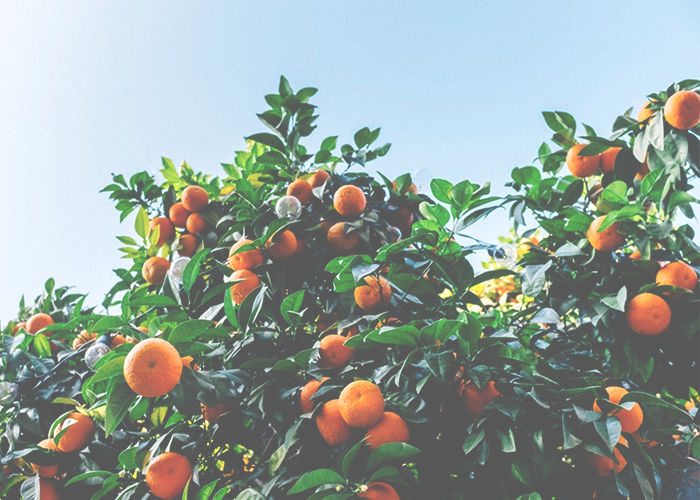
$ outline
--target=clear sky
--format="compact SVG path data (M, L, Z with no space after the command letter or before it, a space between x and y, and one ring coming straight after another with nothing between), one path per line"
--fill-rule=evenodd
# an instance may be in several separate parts
M295 89L308 85L321 89L314 102L320 106L318 138L339 134L348 141L358 128L382 126L382 139L394 143L389 156L374 163L389 176L427 166L438 176L454 180L491 181L500 193L512 167L530 164L541 141L550 137L539 111L564 110L607 134L615 116L631 106L638 108L648 94L684 78L700 78L700 5L699 0L551 2L387 1L153 1L23 0L0 2L0 208L5 243L0 246L0 321L14 318L21 294L34 299L49 276L90 295L89 303L97 304L114 281L112 270L120 265L116 234L132 234L131 219L121 226L108 196L97 192L111 181L109 173L159 169L161 155L213 174L243 146L243 136L264 130L254 114L266 108L262 95L275 91L280 73L287 76ZM495 216L475 228L474 235L492 241L509 228L505 216Z

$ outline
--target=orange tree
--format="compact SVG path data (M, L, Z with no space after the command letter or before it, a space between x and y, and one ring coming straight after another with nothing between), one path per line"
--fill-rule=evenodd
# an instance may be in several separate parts
M294 91L282 77L278 93L264 96L269 108L258 116L269 131L253 135L217 178L163 158L163 183L144 172L127 179L117 174L107 189L123 219L134 213L135 236L119 236L127 266L116 271L119 280L103 300L104 313L84 306L85 298L53 287L5 326L2 347L1 417L3 474L0 494L29 500L55 498L326 499L493 498L497 499L690 498L698 484L697 391L692 387L698 375L697 266L700 261L692 228L680 219L692 216L692 181L698 174L697 82L685 81L651 97L639 122L626 114L616 121L612 138L599 138L589 126L578 145L575 120L566 113L544 113L560 151L540 147L540 167L515 168L512 173L514 193L504 198L491 195L489 185L433 179L428 192L419 192L408 173L393 179L369 176L362 167L386 155L391 145L377 145L380 129L363 128L339 148L337 136L326 137L313 152L301 144L315 130L314 88ZM521 249L486 244L469 237L469 227L503 206L509 207L518 229L533 217L537 225L515 241ZM485 249L496 259L477 275L466 257Z

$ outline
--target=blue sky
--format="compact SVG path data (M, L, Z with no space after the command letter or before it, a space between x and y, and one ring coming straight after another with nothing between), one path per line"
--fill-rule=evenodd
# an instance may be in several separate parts
M501 194L512 167L530 164L541 141L550 137L539 112L564 109L606 134L615 116L631 106L640 107L646 95L682 78L700 78L700 10L697 0L645 1L534 2L298 1L53 1L0 2L0 194L4 241L0 248L0 315L3 322L15 317L20 295L38 296L47 277L91 295L90 303L99 303L114 279L111 270L121 265L115 235L132 233L130 220L122 226L106 195L97 192L110 182L110 172L157 171L162 155L213 174L243 146L243 136L263 130L254 114L264 109L263 95L275 90L280 73L287 76L294 87L315 86L321 90L314 101L321 109L317 139L337 134L348 140L361 126L382 127L382 139L393 143L392 152L375 167L391 176L425 167L450 180L490 181ZM492 241L508 230L507 218L499 214L474 229L475 236Z

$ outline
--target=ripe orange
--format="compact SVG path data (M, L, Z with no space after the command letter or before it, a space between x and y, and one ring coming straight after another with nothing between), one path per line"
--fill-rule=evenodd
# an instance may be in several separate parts
M302 204L306 204L312 201L313 197L314 197L311 184L305 180L301 179L297 179L288 186L287 191L287 195L296 197Z
M629 256L630 259L636 261L640 261L642 256L641 252L637 250L631 254Z
M360 188L352 185L345 185L338 189L334 195L333 201L335 210L342 215L354 217L362 213L366 206L366 197Z
M692 267L680 261L676 261L668 264L659 270L656 276L656 283L660 285L668 285L686 289L691 291L695 289L698 282L698 278ZM665 292L663 295L674 298L683 295L683 292Z
M182 204L185 209L191 212L197 212L204 208L209 202L209 195L204 189L198 186L189 186L182 192Z
M488 381L480 390L473 381L469 381L460 388L459 394L462 400L463 406L466 412L470 417L474 418L482 412L483 408L497 398L500 394L495 387L494 381Z
M566 158L566 164L572 174L573 175L578 178L584 178L593 175L598 169L600 167L601 159L600 155L588 156L580 156L579 154L582 149L589 144L578 144L571 147L568 152Z
M629 410L622 409L613 411L608 414L617 417L620 421L622 428L622 432L629 433L633 433L637 431L643 422L643 413L639 404L635 403L633 408ZM621 387L608 387L606 390L608 394L608 399L615 404L619 404L620 400L629 392ZM597 398L593 405L593 411L601 413L602 412L597 404Z
M316 393L318 389L322 383L329 379L329 377L323 377L320 381L316 379L313 379L310 381L302 388L300 396L300 404L301 408L304 413L308 413L312 411L314 407L314 402L310 400Z
M365 311L372 312L384 309L389 305L392 293L390 285L384 277L367 276L363 279L367 285L363 285L356 288L354 292L354 297L358 306Z
M332 446L336 446L349 440L352 435L352 430L342 417L339 411L339 400L335 399L325 403L316 417L316 424L321 435L328 444Z
M366 498L372 500L400 500L399 496L393 487L388 484L380 482L373 482L366 486L361 486L360 491L357 496L361 498Z
M163 339L150 338L139 343L127 355L124 366L124 374L126 381L133 391L144 397L157 397L166 395L179 383L183 368L179 352L169 343Z
M235 270L242 270L240 269L252 270L261 264L264 260L262 253L259 249L253 249L237 253L235 253L237 250L245 245L253 244L253 241L245 238L240 240L230 248L228 266Z
M321 368L327 368L340 369L347 365L352 359L356 349L343 345L347 338L340 335L332 334L323 338L320 343L319 352L320 358L318 364Z
M92 440L95 434L95 427L91 420L88 416L78 412L72 412L54 429L54 437L58 435L66 429L65 433L61 436L55 450L61 452L70 452L83 450Z
M603 173L613 171L616 158L618 154L622 148L618 147L612 147L600 154L600 167Z
M411 182L411 184L408 188L404 188L404 190L400 192L403 194L407 192L409 192L413 194L418 194L418 190L415 184ZM392 181L393 186L393 190L398 191L396 181Z
M638 120L639 122L643 122L654 115L655 111L650 108L651 102L647 102L640 110L638 114Z
M340 254L344 255L350 253L358 243L359 236L355 231L348 233L345 232L345 222L340 222L333 225L329 230L327 235L327 239L329 247Z
M617 474L626 467L627 463L616 446L614 450L614 455L619 463L617 465L612 459L586 451L584 453L584 459L592 469L598 476L607 477L613 476L612 475L613 468ZM624 437L620 437L618 444L621 444L627 447L628 443Z
M410 433L407 425L403 419L398 415L392 412L384 412L382 416L378 422L367 430L365 436L367 439L367 443L372 451L383 444L401 442L407 443L410 437Z
M346 328L341 331L341 335L342 335L349 339L359 334L359 329L358 325L353 325L350 327Z
M92 340L97 338L97 334L93 332L89 334L86 330L82 330L78 336L74 340L72 346L74 350L76 350L86 343Z
M330 176L328 172L324 170L318 170L307 180L313 189L314 188L322 186Z
M202 413L206 422L213 425L218 421L219 417L223 414L228 413L237 408L238 404L236 401L231 401L227 402L221 403L213 407L209 407L203 404L201 404Z
M146 474L146 481L151 493L162 500L173 500L177 498L181 495L192 475L192 468L188 459L182 455L177 453L168 452L159 455L149 463Z
M33 469L39 476L47 478L51 478L56 476L59 468L59 464L47 466L32 464ZM39 447L49 450L56 450L56 445L52 439L45 439L38 443Z
M56 481L53 479L39 477L39 500L60 500L60 498Z
M148 259L144 264L142 270L142 275L147 283L157 285L162 285L164 282L170 267L170 262L162 257L155 256Z
M306 252L307 248L307 244L306 240L300 237L297 237L297 247L295 251L290 258L290 262L300 262ZM297 268L300 269L304 268Z
M180 256L188 257L192 257L196 254L201 242L200 238L192 234L184 234L179 238L178 243L175 249L176 249Z
M114 336L110 345L110 348L113 349L125 343L135 344L139 343L133 337L129 336L125 337L120 334Z
M659 296L649 293L643 293L634 297L627 305L625 313L628 325L637 333L647 336L657 335L663 331L669 326L671 318L671 311L667 303Z
M188 233L200 235L203 233L207 232L210 228L209 224L206 220L201 214L197 213L192 213L187 220L186 226Z
M647 161L645 161L639 165L639 170L637 174L636 173L636 178L640 180L643 180L644 178L650 171Z
M182 203L179 202L172 205L169 211L169 216L170 220L175 227L183 229L186 227L187 218L193 213L186 209Z
M700 122L700 95L695 92L686 90L675 93L668 99L664 107L664 117L669 124L675 128L685 130L692 128Z
M149 230L149 234L156 228L154 227L159 227L159 237L156 243L156 246L162 246L167 243L171 242L175 236L175 229L172 223L169 219L162 217L156 217L150 221Z
M236 304L241 304L248 295L252 291L262 285L258 276L254 273L244 268L233 273L230 278L232 280L243 280L231 286L231 293L232 301Z
M623 246L625 242L625 236L619 233L618 228L621 222L614 222L611 226L598 233L598 229L601 225L607 216L604 215L597 218L591 223L587 232L587 237L592 246L597 250L605 252L615 251Z
M24 328L26 331L26 327L27 323L25 322L18 322L12 330L12 334L13 336L17 334L18 333L20 329Z
M343 390L339 398L339 406L340 412L345 422L352 427L368 429L378 423L384 414L384 399L380 389L374 384L368 381L362 380L357 380L347 385Z
M273 243L272 238L266 242L266 249L271 259L276 261L289 259L296 251L297 247L297 240L295 234L288 230L285 230L282 234L278 236Z
M26 324L25 328L27 332L31 334L35 334L42 330L48 326L54 324L54 321L50 315L43 313L39 313L30 317ZM48 337L51 336L53 332L46 332L44 335Z

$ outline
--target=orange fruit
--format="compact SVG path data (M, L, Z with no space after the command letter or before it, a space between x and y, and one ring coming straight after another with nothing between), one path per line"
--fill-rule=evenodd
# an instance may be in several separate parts
M459 394L462 400L463 406L469 416L474 418L482 412L484 407L501 395L495 387L494 381L488 381L480 390L473 381L469 381L460 388Z
M169 219L162 217L156 217L150 221L149 228L149 234L156 228L154 227L159 227L159 237L156 243L156 246L162 246L167 243L171 242L175 236L175 229L172 223Z
M403 194L407 192L409 192L413 194L418 194L418 190L415 184L411 182L411 184L408 188L404 188L404 190L400 192ZM398 191L396 181L393 181L392 183L394 191Z
M643 122L654 115L655 111L650 108L651 102L647 102L640 110L638 114L638 120L639 122Z
M641 252L637 250L631 254L629 256L630 259L636 261L640 261L642 256Z
M212 425L216 423L221 415L229 412L237 408L238 404L236 401L231 401L227 402L221 403L213 407L209 407L203 404L201 404L202 413L204 417L205 421Z
M124 374L126 381L133 391L144 397L157 397L166 395L179 383L183 367L179 352L169 343L163 339L149 338L136 345L127 355L124 365Z
M368 429L378 423L384 414L384 399L380 389L374 384L368 381L362 380L357 380L347 385L343 390L339 398L339 409L342 417L351 427Z
M328 444L332 446L336 446L348 441L352 435L352 430L342 417L339 411L339 400L335 399L325 403L319 412L316 417L316 424L321 435Z
M81 346L90 341L97 338L97 334L93 332L89 334L86 330L82 330L78 336L74 340L72 346L74 350L78 350Z
M622 409L613 411L608 414L617 417L620 421L622 428L622 432L629 433L633 433L637 431L643 422L643 413L639 404L635 403L633 408L629 410ZM620 400L629 392L621 387L608 387L606 390L608 394L608 399L615 404L619 404ZM597 404L597 398L593 405L593 411L601 413L602 412Z
M193 213L187 218L186 228L189 233L199 235L208 231L210 228L209 224L206 220L201 214L197 213Z
M390 285L384 277L366 276L364 280L366 284L355 288L354 295L355 300L358 306L365 311L372 312L384 309L389 305L392 293Z
M169 217L171 222L175 227L183 229L186 228L186 224L188 217L193 213L186 209L182 203L179 202L172 205L169 211Z
M290 258L290 262L300 262L306 252L307 248L307 241L299 237L295 237L297 238L297 247L295 251Z
M352 325L351 327L343 329L341 332L341 336L342 335L349 339L350 338L354 337L355 335L359 334L359 329L358 325Z
M129 336L127 338L120 334L116 334L112 339L110 346L111 350L123 344L128 343L136 344L138 342L133 338Z
M687 401L684 406L685 406L685 409L689 412L694 408L696 407L695 402L691 400L692 401Z
M196 254L201 242L200 238L192 234L185 234L179 237L177 246L175 248L180 256L188 257L192 257Z
M342 215L353 217L361 214L366 206L366 197L360 188L352 185L345 185L338 189L334 195L333 202L335 210Z
M598 233L598 229L606 218L606 214L597 218L591 223L587 232L587 237L592 246L597 250L605 252L615 251L623 246L625 242L625 236L619 233L618 228L621 222L614 222L611 226Z
M18 322L12 330L12 334L13 336L17 334L18 333L20 329L24 328L26 331L26 327L27 323L25 322Z
M393 487L388 484L380 482L373 482L365 487L361 487L357 496L361 498L366 498L372 500L400 500L399 496Z
M329 377L323 377L320 381L316 379L313 379L310 381L302 388L300 396L300 404L301 408L304 413L310 413L314 407L314 403L311 399L317 391L322 383L329 379Z
M584 459L592 469L598 476L607 477L613 476L612 475L613 468L617 474L626 467L627 463L616 446L614 449L614 455L619 463L617 465L612 459L586 451L584 453ZM618 443L627 447L628 445L626 439L621 436Z
M164 282L170 267L170 262L162 257L155 256L148 259L144 264L142 270L142 275L147 283L157 285L162 285Z
M244 268L233 273L230 278L232 280L243 280L231 286L231 295L232 299L235 304L241 304L248 295L252 291L262 285L258 276L254 273Z
M389 223L398 228L401 232L403 237L406 238L411 235L411 230L414 220L413 215L409 208L402 206L398 207L394 206L387 207L386 218Z
M38 500L60 500L60 498L56 481L52 479L40 477L39 480L39 496Z
M61 436L55 450L61 452L82 451L92 440L95 433L95 427L91 420L88 416L78 412L72 412L54 429L54 437L59 435L65 429L65 433Z
M612 147L600 154L600 167L603 173L609 172L614 170L614 166L616 158L618 154L622 148L618 147Z
M188 368L192 370L198 370L199 368L197 364L192 362L195 360L192 356L181 357L181 361L183 368Z
M643 293L634 297L627 305L625 313L628 325L637 333L647 336L657 335L663 331L669 326L671 318L671 311L667 303L659 296L649 293Z
M352 359L356 349L343 345L347 338L340 335L332 334L323 338L320 343L319 352L320 358L318 364L321 368L328 368L339 369L347 365Z
M289 185L286 192L288 196L293 196L297 198L302 204L306 204L310 202L313 198L312 186L306 180L298 179Z
M297 240L295 234L288 230L285 230L282 234L277 237L273 243L272 238L268 240L265 246L270 257L274 261L285 260L290 258L297 250Z
M600 155L588 156L580 156L579 154L582 149L589 144L578 144L571 147L568 152L566 158L566 163L572 175L578 178L583 178L588 177L596 173L600 166L601 159Z
M192 475L192 468L188 459L182 455L177 453L168 452L159 455L149 463L146 473L146 481L151 493L162 500L173 500L177 498L181 495Z
M636 178L640 180L643 180L644 178L650 171L649 167L647 162L645 161L639 165L639 170L637 174L636 173Z
M252 270L264 262L264 258L261 251L258 248L236 253L237 250L245 245L253 244L254 242L251 240L245 238L240 240L232 246L229 253L228 266L235 270L242 270L240 269Z
M407 443L410 437L410 433L407 425L403 419L398 415L392 412L384 412L382 416L378 422L367 430L365 436L367 439L367 443L372 451L383 444L401 442Z
M333 225L329 230L327 236L327 241L330 248L340 254L347 254L351 252L357 244L359 239L358 235L355 231L348 233L345 232L345 222L340 222Z
M668 264L659 270L656 276L656 283L659 285L668 285L693 291L696 287L698 282L698 277L692 267L680 261L676 261ZM664 292L665 297L666 296L675 298L684 294L681 292Z
M667 122L676 129L687 130L696 126L700 121L700 95L695 92L686 90L675 93L666 102L664 108L664 117Z
M191 212L197 212L204 208L209 202L209 195L204 189L198 186L189 186L182 192L182 204L185 209Z
M150 333L148 327L144 326L140 326L136 328L146 334Z
M307 180L313 189L314 188L322 186L330 176L328 172L324 170L318 170Z
M54 321L50 315L43 313L39 313L30 317L26 324L25 328L27 332L31 334L35 334L42 330L48 326L54 324ZM51 336L53 332L46 332L45 335L47 337Z
M51 478L56 476L58 472L59 464L52 465L48 466L44 466L32 464L33 469L39 476L47 478ZM38 443L39 447L49 450L56 450L56 445L52 439L45 439Z
M638 443L639 443L644 446L649 448L654 447L659 445L660 443L656 441L652 441L643 437L638 433L640 432L633 432L632 435Z

